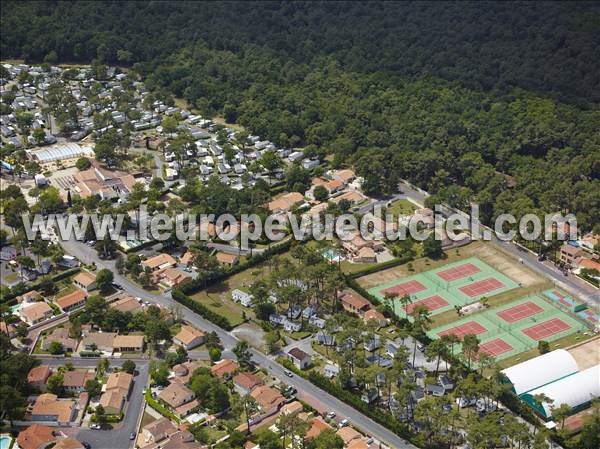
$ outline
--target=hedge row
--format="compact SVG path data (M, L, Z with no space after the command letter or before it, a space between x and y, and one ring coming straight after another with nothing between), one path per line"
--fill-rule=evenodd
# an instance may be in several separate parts
M233 327L227 318L214 312L199 302L192 299L180 290L173 290L171 295L174 300L190 309L194 312L218 326L229 331L233 329Z
M147 404L163 416L177 423L181 422L178 417L161 404L152 397L151 390L152 389L148 388L145 395L145 399Z

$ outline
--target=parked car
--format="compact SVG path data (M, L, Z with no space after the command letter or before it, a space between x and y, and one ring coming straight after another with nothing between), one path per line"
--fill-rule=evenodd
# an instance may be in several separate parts
M284 370L284 374L288 377L290 377L290 378L294 376L292 372L288 370Z
M85 441L82 441L81 443L85 449L91 449L91 444Z
M91 423L93 424L90 424L90 429L96 430L100 430L101 428L100 424L95 423Z
M326 416L327 418L331 419L335 418L336 414L337 413L333 411L329 411Z
M339 428L341 428L345 427L349 425L349 420L345 418L346 419L344 419L338 424Z
M133 432L131 434L130 432L129 440L134 440L136 438L136 434L137 433Z

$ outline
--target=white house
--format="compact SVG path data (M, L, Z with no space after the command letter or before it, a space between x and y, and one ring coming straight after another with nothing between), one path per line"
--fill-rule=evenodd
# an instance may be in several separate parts
M252 295L249 294L238 289L236 289L232 291L232 299L236 302L240 302L243 306L247 307L251 307L252 305L253 299Z

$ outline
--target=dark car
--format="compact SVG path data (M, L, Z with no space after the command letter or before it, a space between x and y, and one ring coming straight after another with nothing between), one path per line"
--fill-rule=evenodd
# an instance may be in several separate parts
M82 441L81 443L85 449L91 449L91 444L85 441Z
M129 440L134 440L136 438L136 434L137 433L133 432L131 434L130 432Z

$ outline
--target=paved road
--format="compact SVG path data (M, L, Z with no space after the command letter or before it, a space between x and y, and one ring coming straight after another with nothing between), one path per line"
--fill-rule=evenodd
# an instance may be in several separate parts
M88 441L93 449L128 449L132 447L134 442L129 440L129 437L132 432L136 432L140 420L140 416L143 411L144 398L143 389L148 385L149 371L149 362L144 362L136 361L136 372L134 378L134 383L129 398L125 412L124 420L117 426L109 430L93 430L88 428L82 427L77 434L77 439L81 441ZM120 361L111 361L111 366L120 366Z
M270 375L279 379L294 387L298 390L300 398L315 408L335 411L338 417L347 417L353 425L378 440L392 447L402 449L414 449L415 447L386 428L380 425L338 399L315 386L307 380L298 377L288 378L284 372L284 367L255 349L251 349L254 362L268 371ZM236 337L185 307L177 303L167 295L156 295L148 292L117 273L113 261L99 260L94 249L73 239L74 240L60 242L67 253L77 256L82 261L86 263L95 262L98 268L107 268L113 271L115 281L123 286L128 293L168 308L178 307L185 319L193 325L206 331L213 331L217 333L225 349L230 351L239 341ZM121 437L125 437L125 432Z
M134 382L125 411L125 416L123 421L110 430L93 430L83 426L75 430L77 440L89 442L93 449L128 449L133 447L133 441L129 440L129 435L137 430L144 402L143 388L148 385L149 375L149 361L142 359L132 359L136 364L136 371L134 375ZM75 368L96 368L99 358L82 358L78 357L66 358L57 358L46 356L36 356L45 364L55 367L63 366L67 362L72 363ZM116 368L121 367L125 359L110 359L110 368Z

